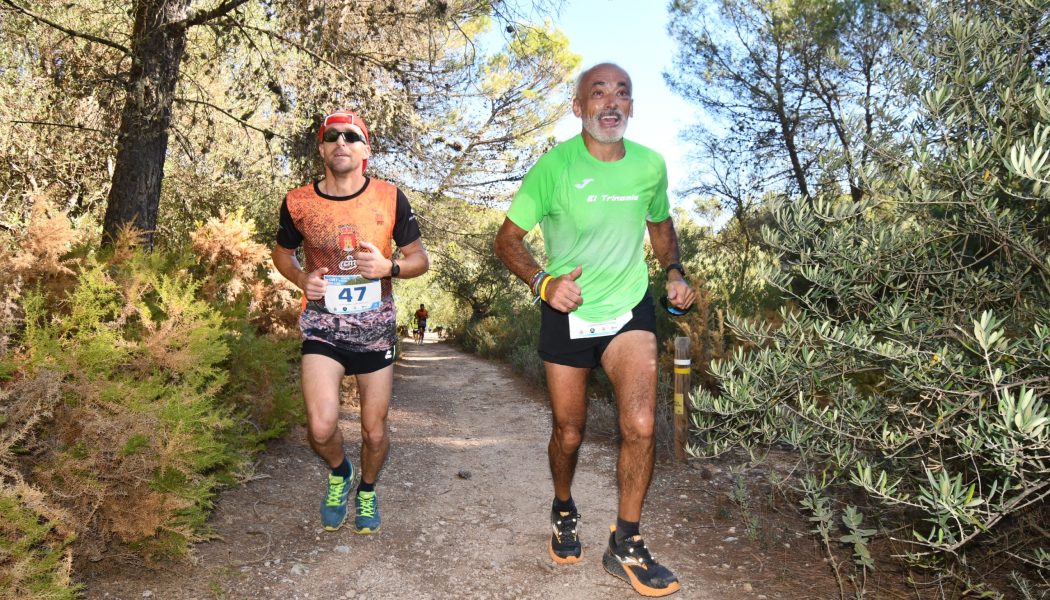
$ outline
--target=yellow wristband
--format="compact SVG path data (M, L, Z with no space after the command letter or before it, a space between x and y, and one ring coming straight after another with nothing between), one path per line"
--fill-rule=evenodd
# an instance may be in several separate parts
M540 285L540 289L539 296L544 302L548 301L545 295L546 288L550 281L553 280L553 276L547 275L544 279Z

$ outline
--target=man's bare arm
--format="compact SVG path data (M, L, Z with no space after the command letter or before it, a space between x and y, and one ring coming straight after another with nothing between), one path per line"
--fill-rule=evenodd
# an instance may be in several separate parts
M327 268L321 268L307 274L301 267L294 251L277 245L273 249L271 255L274 265L283 276L304 291L309 300L320 300L324 295L327 284L323 277L328 270Z
M497 235L493 245L496 254L513 273L528 284L541 267L528 251L523 239L527 232L506 218ZM581 275L581 269L578 265L572 272L553 278L546 287L544 295L545 300L551 307L563 312L571 312L583 303L580 286L574 281Z
M666 268L669 265L680 262L680 255L676 232L671 217L657 223L647 222L650 240L654 253L662 268ZM668 301L673 305L681 309L688 308L695 300L695 293L680 271L675 269L667 272L667 293Z
M529 252L523 240L527 232L512 222L508 217L504 222L497 233L494 241L493 248L495 253L511 272L528 284L531 278L541 267Z
M295 250L291 250L276 244L271 253L271 257L274 264L278 271L288 280L301 289L303 288L302 278L306 275L301 266L295 254Z
M425 273L429 268L429 258L421 239L417 240L400 248L403 258L399 259L400 272L399 277L404 279L417 277Z
M665 268L671 264L680 262L680 256L676 232L671 217L657 223L647 222L650 240L654 253L661 267Z

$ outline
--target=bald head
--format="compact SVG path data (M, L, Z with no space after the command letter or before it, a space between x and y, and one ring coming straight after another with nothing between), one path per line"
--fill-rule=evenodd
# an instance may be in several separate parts
M615 78L623 82L626 86L629 95L633 88L630 77L624 69L617 64L608 62L597 64L581 72L576 81L575 92L575 98L580 98L582 92L585 86L590 87L594 82L589 81L589 78L598 74L605 75L618 70L620 76Z
M584 139L590 149L593 144L615 144L613 154L622 154L623 148L622 139L626 129L628 120L633 114L632 84L629 76L624 69L613 63L601 63L582 72L577 82L577 88L573 103L573 114L581 119Z

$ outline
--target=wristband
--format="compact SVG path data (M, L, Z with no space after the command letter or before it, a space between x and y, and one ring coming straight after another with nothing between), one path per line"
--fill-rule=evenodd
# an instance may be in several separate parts
M548 273L540 285L539 297L545 302L547 302L547 299L545 295L547 285L555 278Z
M543 269L539 269L532 277L529 285L530 293L534 296L538 296L538 291L537 287L538 283L542 280L542 276L547 274Z
M670 263L665 269L665 273L669 275L669 272L673 269L678 271L684 279L686 277L686 273L682 264L678 263Z

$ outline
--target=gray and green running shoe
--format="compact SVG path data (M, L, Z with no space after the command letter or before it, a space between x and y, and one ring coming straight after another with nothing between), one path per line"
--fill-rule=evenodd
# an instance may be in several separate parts
M347 478L329 474L326 494L321 504L321 517L323 528L329 531L339 530L347 518L347 508L349 492L352 487L354 480L353 467L351 466L351 476Z
M355 533L367 535L378 531L381 523L379 512L377 494L373 491L369 492L359 491L355 496L355 522L354 520Z

